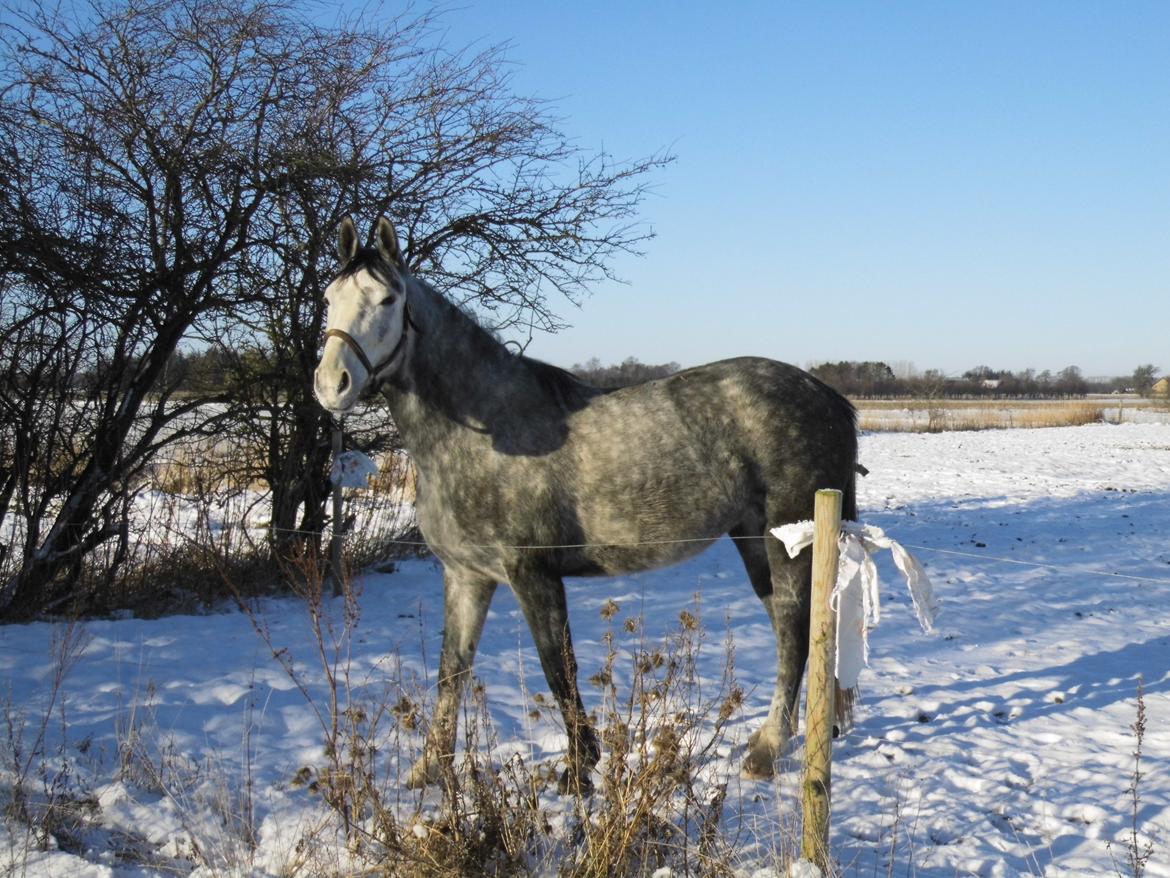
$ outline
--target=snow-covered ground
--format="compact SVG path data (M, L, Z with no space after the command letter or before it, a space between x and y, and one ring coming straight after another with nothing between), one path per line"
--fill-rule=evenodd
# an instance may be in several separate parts
M875 434L862 437L861 515L912 550L930 571L942 608L934 635L922 635L888 557L878 559L884 583L882 624L870 634L871 666L864 674L854 730L834 745L832 851L845 875L1128 875L1126 838L1135 821L1132 782L1139 683L1144 681L1146 718L1136 818L1142 844L1153 844L1145 875L1170 877L1170 424L1127 425L937 434ZM0 832L0 875L139 876L173 874L189 861L214 863L199 874L286 875L322 817L320 800L291 781L302 767L321 764L322 728L308 703L244 614L233 611L192 617L89 622L78 633L77 654L46 729L49 776L69 768L62 785L87 794L90 828L64 850L26 851L11 819ZM720 758L729 784L725 816L743 847L743 874L774 865L775 828L796 806L800 782L795 758L772 783L739 780L740 743L765 714L775 666L770 628L730 543L724 540L698 559L670 569L616 579L570 581L569 606L586 702L596 705L599 693L586 682L604 663L606 622L598 611L612 598L625 616L641 615L649 638L672 629L696 595L710 644L702 651L702 676L719 680L726 631L735 641L735 674L748 696ZM347 655L352 680L380 686L382 680L433 682L441 633L441 578L435 563L410 561L393 574L363 578L360 623ZM557 758L565 740L551 720L533 713L534 694L544 689L534 648L511 593L498 592L476 664L500 744L534 760ZM38 624L0 628L0 663L11 715L24 718L25 753L32 752L51 689L63 626ZM297 663L309 692L322 704L325 692L301 601L266 600L259 613L274 645ZM254 852L235 824L255 825Z

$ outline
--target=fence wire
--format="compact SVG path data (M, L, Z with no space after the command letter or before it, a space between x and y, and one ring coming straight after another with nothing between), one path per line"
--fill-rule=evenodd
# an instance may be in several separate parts
M492 544L458 543L432 544L422 540L387 538L385 542L395 545L417 548L484 549L491 549L515 551L548 551L582 549L633 548L659 545L710 543L721 539L724 535L714 537L666 539L641 541L594 543L536 544ZM1037 562L930 546L916 545L902 542L905 548L917 551L969 558L978 560L1048 570L1061 573L1095 576L1170 586L1170 578L1163 578L1085 568L1080 566ZM737 536L725 535L728 540L737 541L775 539L769 535L751 535ZM291 529L274 529L280 532L319 536L316 532ZM346 532L341 535L343 540L350 538L353 534Z

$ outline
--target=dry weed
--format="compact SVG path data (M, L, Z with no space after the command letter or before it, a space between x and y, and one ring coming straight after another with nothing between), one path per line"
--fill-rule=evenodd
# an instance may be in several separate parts
M1144 679L1139 677L1136 700L1136 718L1130 729L1134 736L1133 766L1129 786L1124 790L1130 806L1129 824L1122 838L1124 860L1120 864L1114 856L1114 868L1120 878L1143 878L1155 849L1153 841L1142 829L1141 787L1144 774L1142 763L1147 720ZM1111 843L1110 854L1113 858Z
M275 643L263 619L253 613L254 625L318 718L323 741L321 762L301 768L293 784L322 800L335 816L345 855L355 866L389 878L482 875L514 876L559 874L565 878L646 874L667 866L681 875L732 875L734 847L725 837L722 822L730 764L716 755L745 696L733 677L734 652L728 637L722 680L703 682L698 669L705 636L697 604L681 613L677 629L658 642L649 642L639 617L618 618L619 607L611 603L604 664L593 677L602 699L593 717L606 750L594 796L567 800L556 795L557 767L549 762L530 762L498 740L481 686L473 682L461 722L462 748L437 791L407 792L400 782L420 751L432 709L430 691L392 667L384 680L355 679L348 648L359 618L357 595L349 580L336 600L314 560L303 558L299 578L312 633L311 654L296 656L284 645ZM563 720L551 699L538 692L528 701L558 726Z
M404 451L392 451L380 456L378 474L371 479L369 489L373 494L396 498L401 502L414 504L417 494L417 472L409 456Z
M147 486L168 495L199 497L226 492L246 490L262 491L267 489L267 484L254 479L253 474L262 468L262 458L259 449L227 442L217 437L185 441L171 444L168 458L157 460L148 471Z
M31 853L56 848L68 850L78 847L84 834L97 816L97 803L82 777L74 757L69 753L64 684L70 673L84 655L89 639L84 627L73 620L61 624L55 629L49 657L51 670L45 703L35 711L24 705L17 706L9 693L0 706L3 722L3 737L0 741L0 762L4 783L0 790L0 815L12 844L8 850L0 853L0 875L23 875ZM57 722L60 726L55 734L50 731Z
M1101 403L1078 401L1053 401L1022 403L977 401L938 400L934 401L909 401L887 404L866 403L860 410L859 426L862 430L880 432L884 431L929 433L1021 428L1026 429L1084 425L1106 422L1108 406Z
M722 820L729 773L735 771L716 757L734 717L738 717L745 694L734 678L734 650L729 636L725 643L723 676L713 691L703 689L698 660L706 640L697 596L693 607L680 613L678 627L660 642L648 642L641 617L631 616L619 621L620 607L611 600L601 610L608 623L605 664L590 680L602 693L602 704L594 716L605 751L596 795L577 801L578 830L560 873L568 878L601 878L615 874L640 875L667 868L679 874L730 875L732 846L725 842Z

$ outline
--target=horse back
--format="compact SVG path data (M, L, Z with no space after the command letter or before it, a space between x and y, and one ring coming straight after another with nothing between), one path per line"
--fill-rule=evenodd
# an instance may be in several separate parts
M643 551L614 548L602 553L612 560L602 567L635 569L678 560L705 547L706 542L750 520L780 521L811 517L816 489L838 488L847 494L846 513L852 514L856 440L855 411L850 403L826 385L796 367L766 359L743 358L704 365L591 400L590 405L574 415L569 432L566 489L582 541L593 544L641 543Z
M856 441L854 408L841 396L799 368L766 359L744 358L709 364L606 394L582 393L570 406L557 399L540 408L528 398L529 410L508 406L509 415L490 418L491 430L453 429L450 439L419 450L419 520L427 539L445 564L473 568L503 581L517 565L538 564L559 575L619 573L664 566L697 553L727 531L750 524L775 524L811 517L816 489L828 487L846 491L846 515L852 512Z

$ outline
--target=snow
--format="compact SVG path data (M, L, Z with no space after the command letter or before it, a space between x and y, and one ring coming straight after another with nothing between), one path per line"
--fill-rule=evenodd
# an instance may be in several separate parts
M1146 721L1137 817L1139 838L1154 845L1145 875L1170 877L1170 426L1156 422L1051 429L863 436L861 458L871 474L860 482L861 516L910 549L927 569L942 607L934 634L922 635L904 589L887 587L852 732L834 744L832 852L842 875L1126 875L1126 841L1134 820L1131 786L1139 680L1144 684ZM287 674L249 617L234 610L198 616L92 621L76 629L46 623L0 627L1 692L28 748L43 725L48 766L93 801L91 825L78 844L31 850L15 821L0 823L0 873L32 876L291 875L301 838L322 838L323 802L293 780L303 768L322 764L322 724L302 692L325 704L324 674L313 653L312 617L297 598L260 603L256 621L296 674ZM742 744L766 714L775 664L770 628L730 542L724 540L698 559L670 569L614 579L569 581L569 604L585 702L594 707L601 695L587 680L605 664L605 633L626 618L641 616L648 640L674 629L684 607L699 614L709 637L700 654L700 675L719 681L725 632L735 641L735 675L748 694L713 771L729 783L724 820L737 827L743 875L814 874L779 867L774 849L777 824L791 825L799 794L799 747L773 783L739 779ZM397 699L433 685L441 635L442 575L433 562L417 561L360 580L360 622L337 662L352 692ZM514 598L502 588L495 600L476 662L501 759L517 753L529 762L561 757L565 736L534 701L545 688L534 648ZM48 703L62 641L75 656L55 705ZM883 583L900 582L891 561L878 558ZM342 618L341 601L328 599L324 623ZM615 623L601 617L610 599L621 606ZM0 791L11 783L12 767L5 758Z

